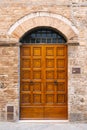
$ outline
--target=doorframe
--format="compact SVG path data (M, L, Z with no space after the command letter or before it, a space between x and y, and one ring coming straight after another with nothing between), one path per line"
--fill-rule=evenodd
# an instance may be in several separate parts
M21 43L19 43L19 40L22 35L29 30L31 30L33 28L40 26L48 26L46 27L50 26L58 30L60 30L61 33L62 31L67 38L68 44L69 45L76 45L77 42L78 44L78 37L79 31L76 26L72 26L72 21L69 20L71 19L68 19L62 15L57 14L53 12L49 13L49 12L42 11L38 11L36 12L30 13L24 16L18 20L10 27L9 28L7 32L7 36L9 39L9 40L11 44L14 38L14 44L16 40L16 43L18 43L18 80L17 78L18 82L18 89L17 93L19 94L17 99L18 103L17 106L18 104L18 114L17 118L19 117L20 119L20 47ZM67 102L68 112L68 116L70 113L70 106L68 101L69 97L68 99L69 93L69 82L68 77L69 73L68 62L69 57L68 54L68 45L67 48ZM59 25L62 23L61 29L60 27L61 26L59 26L55 24L59 22L60 23ZM25 22L27 28L23 28L25 27ZM84 45L81 43L79 43L79 45ZM43 18L43 24L41 21ZM38 23L38 21L39 19L40 23ZM66 26L66 29L63 28ZM28 24L29 23L31 24Z
M18 48L18 89L19 87L18 91L19 97L18 102L19 100L18 107L19 105L18 114L18 120L20 120L20 50L21 44Z
M18 92L19 96L18 103L18 121L23 122L69 122L69 111L68 107L69 109L68 96L68 48L67 41L65 44L67 48L66 57L67 55L67 61L66 66L67 64L67 71L66 69L67 73L67 79L66 80L67 84L66 82L67 86L67 119L65 120L21 120L20 117L20 58L21 54L20 56L21 52L20 50L22 49L20 49L22 45L22 42L18 47Z

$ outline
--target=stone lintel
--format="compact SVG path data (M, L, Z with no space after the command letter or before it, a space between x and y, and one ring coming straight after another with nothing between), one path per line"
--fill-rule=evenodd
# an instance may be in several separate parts
M0 46L8 47L11 46L20 46L22 44L20 42L8 41L0 41Z
M67 45L70 46L79 46L80 45L79 42L68 42Z

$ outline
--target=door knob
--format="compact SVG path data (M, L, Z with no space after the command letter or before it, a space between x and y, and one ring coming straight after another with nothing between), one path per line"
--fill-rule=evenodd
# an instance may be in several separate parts
M32 81L30 81L30 84L33 85L35 83Z
M55 85L58 85L58 83L56 79L54 82Z

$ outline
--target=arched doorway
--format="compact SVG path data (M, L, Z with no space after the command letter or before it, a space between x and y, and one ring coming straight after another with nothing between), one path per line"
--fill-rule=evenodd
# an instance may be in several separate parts
M68 118L67 109L67 47L65 43L67 42L66 38L61 33L56 30L52 28L43 27L39 27L29 31L23 35L20 41L22 44L21 49L21 53L20 60L21 58L20 75L20 119L66 119Z

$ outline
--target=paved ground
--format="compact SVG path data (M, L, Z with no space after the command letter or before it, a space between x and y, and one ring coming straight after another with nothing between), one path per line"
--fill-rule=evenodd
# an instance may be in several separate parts
M87 124L85 123L50 123L52 122L48 123L37 123L23 122L17 122L13 123L9 122L0 122L0 130L87 130Z

